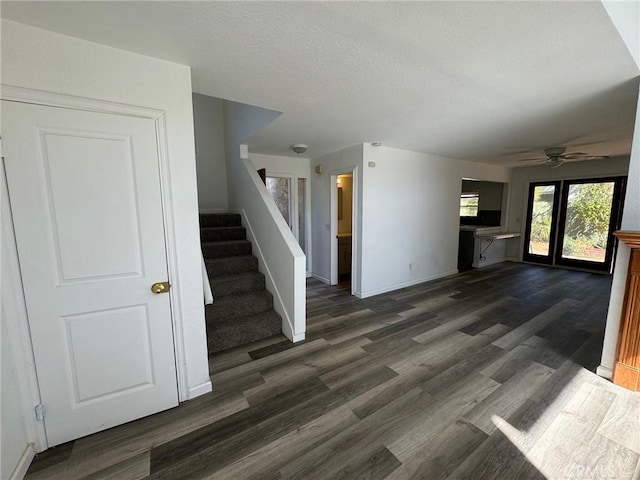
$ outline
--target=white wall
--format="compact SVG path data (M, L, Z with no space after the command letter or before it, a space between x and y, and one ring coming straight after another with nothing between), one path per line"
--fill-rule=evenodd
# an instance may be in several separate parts
M601 363L597 370L598 374L607 378L612 377L621 316L630 250L620 241L616 260L605 333ZM622 224L622 230L640 231L640 94L636 109L636 119L628 175L628 180ZM604 6L630 52L640 70L640 4L636 2L610 1L602 1Z
M180 299L182 326L176 333L179 343L178 348L184 352L184 360L179 362L178 369L183 385L180 398L184 400L210 390L210 385L202 293L201 261L200 256L193 120L190 71L188 67L132 53L9 21L2 20L2 84L151 108L165 111L172 201L169 207L174 217L177 277L174 281L174 287Z
M337 253L336 241L330 230L331 222L331 192L336 186L335 181L331 181L331 175L346 172L357 168L361 173L363 158L363 146L359 144L316 159L312 160L311 193L312 239L313 260L312 267L313 276L326 283L330 283L331 277L331 254L332 244ZM356 271L360 271L362 263L362 258L360 254L362 225L359 219L361 215L354 226L354 241L356 245L354 262ZM353 210L362 211L362 196L358 193ZM357 192L361 192L362 182L362 176L358 174L357 179L358 184L354 186ZM356 274L355 278L355 291L360 292L361 279ZM316 166L322 166L324 172L320 174L315 173Z
M383 147L375 147L365 144L363 148L364 155L362 213L362 281L360 296L365 297L452 274L457 272L460 191L462 178L469 178L508 183L510 175L509 170L502 167L440 157L422 153ZM375 168L368 167L369 162L375 162Z
M19 268L3 163L0 163L0 287L0 341L1 345L0 400L0 479L6 480L18 466L24 471L35 454L35 449L44 450L44 430L37 430L32 418L30 423L25 422L25 415L31 414L33 406L40 403L35 375L29 365L33 366L33 356L30 347L26 307L24 303L24 295L20 278Z
M224 101L225 135L229 197L229 210L242 214L243 222L254 248L254 254L258 259L260 271L265 274L267 289L274 295L274 309L281 315L283 332L292 341L304 340L306 328L306 276L305 255L258 175L255 167L249 158L248 150L245 142L253 135L281 115L277 112L239 103Z
M539 181L586 178L591 178L626 175L629 168L629 159L624 157L578 162L569 162L557 168L550 168L543 165L531 167L516 168L512 169L511 187L509 191L509 202L510 206L507 218L507 231L520 232L524 237L526 225L526 207L529 183ZM523 236L519 240L514 239L509 242L508 257L514 260L522 260L522 254Z
M619 242L610 298L601 363L597 370L598 374L607 378L612 377L615 360L616 348L620 326L630 251L623 242ZM636 120L631 154L629 166L627 186L621 230L640 232L640 96L639 96L636 114Z
M199 209L201 213L227 212L228 208L226 164L224 138L224 129L223 100L195 93L192 96L194 123L196 164L197 170L198 202Z
M318 164L323 166L324 174L313 174L312 203L314 261L313 275L323 281L330 282L332 236L329 228L331 221L330 200L332 187L331 174L358 168L354 211L358 213L354 231L354 240L356 252L355 267L360 273L355 282L355 294L362 298L411 285L457 272L460 190L462 178L470 178L507 183L510 175L507 168L439 157L421 153L363 144L312 160L312 171ZM376 167L369 167L371 161Z
M1 334L1 392L0 404L1 416L0 420L2 424L0 443L0 479L8 479L28 447L29 440L21 408L21 399L12 350L8 337L8 331L4 319L6 313L2 307Z
M266 168L268 175L279 175L290 176L293 178L310 178L311 172L310 159L302 157L290 157L259 154L250 152L249 156L256 169Z
M640 66L640 2L635 1L615 0L611 1L605 0L602 3L628 49L635 62Z

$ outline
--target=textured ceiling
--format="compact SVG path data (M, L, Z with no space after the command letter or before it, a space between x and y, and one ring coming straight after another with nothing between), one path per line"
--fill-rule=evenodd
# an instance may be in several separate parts
M269 154L294 155L287 149L291 143L308 143L311 158L358 143L380 141L388 146L489 163L519 166L515 159L540 156L545 147L563 145L574 151L613 156L629 154L635 113L639 72L600 2L137 2L2 2L2 16L46 29L191 66L194 92L282 111L282 115L250 141L252 151Z

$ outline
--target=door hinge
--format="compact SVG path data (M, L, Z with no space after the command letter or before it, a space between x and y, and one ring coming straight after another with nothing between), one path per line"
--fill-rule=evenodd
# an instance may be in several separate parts
M34 407L36 419L39 421L43 421L44 419L44 408L43 404L39 404Z

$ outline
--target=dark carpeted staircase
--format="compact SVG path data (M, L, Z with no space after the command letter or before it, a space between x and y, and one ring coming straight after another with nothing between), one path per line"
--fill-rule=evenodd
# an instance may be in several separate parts
M266 290L264 275L258 271L258 259L252 255L252 245L246 238L245 228L241 226L240 214L201 214L200 219L202 250L214 297L214 304L205 306L206 321L209 353L213 353L281 333L281 316L273 310L273 299L271 293Z

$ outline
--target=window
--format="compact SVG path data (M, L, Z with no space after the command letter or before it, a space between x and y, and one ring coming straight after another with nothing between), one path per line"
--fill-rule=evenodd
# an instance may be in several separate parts
M307 230L309 209L308 206L309 199L308 197L307 178L297 178L294 174L281 174L286 176L265 176L265 185L280 212L294 235L297 239L303 251L307 256L307 270L311 271L310 254L310 239Z
M291 207L291 179L286 177L280 177L266 176L266 187L272 197L283 217L289 226L293 230L292 226Z
M460 209L460 217L477 217L478 213L479 192L467 192L461 194Z

